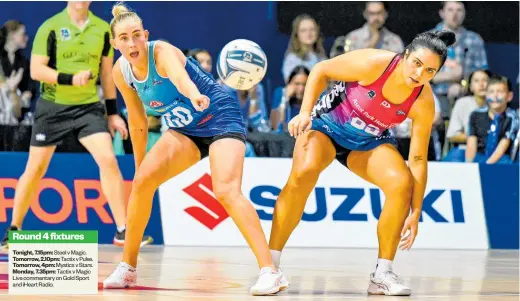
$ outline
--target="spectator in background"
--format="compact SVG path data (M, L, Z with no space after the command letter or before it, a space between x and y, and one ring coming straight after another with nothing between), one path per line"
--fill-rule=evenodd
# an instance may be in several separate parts
M8 77L5 77L0 66L0 151L28 151L29 147L31 130L30 123L31 119L29 118L24 119L21 126L20 125L21 116L23 107L27 108L31 107L29 102L23 103L20 92L17 88L22 78L23 73L21 70Z
M443 159L443 161L456 162L464 162L465 158L466 142L467 138L466 133L471 113L477 109L483 108L487 106L486 97L486 91L490 74L489 71L480 69L471 73L469 77L469 96L464 97L457 100L454 107L450 118L448 130L446 135L449 141L455 145Z
M466 162L474 162L490 164L501 163L511 163L510 156L513 142L519 130L519 123L518 116L515 111L507 108L508 103L513 99L512 85L511 81L504 76L496 75L492 75L487 86L486 99L489 105L485 108L478 109L471 114L469 124L466 154Z
M16 71L12 72L9 76L5 76L0 65L0 89L1 93L0 102L0 125L18 125L23 119L22 109L28 110L30 107L30 103L29 99L23 98L19 88L20 84L23 79L24 71L22 67Z
M212 72L212 57L210 53L205 49L193 49L189 51L188 50L187 56L191 56L197 60L203 69L210 73Z
M287 83L290 74L296 67L302 65L311 70L315 64L326 59L326 54L323 45L323 38L321 35L320 28L316 21L310 15L302 14L295 18L293 22L291 37L289 43L282 66L282 72L285 83Z
M446 119L450 116L451 104L454 100L462 95L462 91L461 79L467 79L472 72L478 69L488 69L487 59L483 40L477 33L465 29L462 25L465 18L465 8L463 2L453 1L442 2L441 9L439 13L442 20L434 29L439 31L446 30L453 31L456 35L456 42L448 51L448 57L443 67L432 80L434 92L439 98L444 119Z
M382 49L400 53L404 51L404 44L400 37L396 34L388 30L384 25L388 16L387 8L385 2L366 2L365 11L364 9L363 16L367 22L362 27L351 32L345 36L341 36L336 39L332 47L330 54L331 58L342 54L349 51L366 48L371 48Z
M20 99L22 105L17 106L15 114L20 123L30 109L30 102L36 91L35 83L31 80L30 75L29 60L23 55L22 51L26 48L28 39L25 29L25 25L19 21L15 20L9 20L0 29L0 66L6 78L14 77L13 79L20 77L16 74L20 73L21 77L19 81L11 81L10 83L18 82L16 87L11 87L21 92Z
M272 128L278 132L286 132L288 123L294 116L298 115L300 110L306 83L310 72L305 66L298 66L293 70L289 76L287 85L284 87L278 87L274 92L271 112L270 116Z
M390 130L390 131L397 139L397 148L399 152L405 159L409 157L412 133L412 121L410 118L406 118L403 122ZM436 128L442 121L440 110L439 100L434 96L435 114L432 126L431 137L430 142L428 148L428 161L436 161L440 160L441 148L438 134Z

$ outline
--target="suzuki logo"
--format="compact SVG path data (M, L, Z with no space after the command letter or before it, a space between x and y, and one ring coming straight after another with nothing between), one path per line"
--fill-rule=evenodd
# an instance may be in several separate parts
M390 104L386 101L382 101L381 103L381 107L382 106L386 108L390 108Z
M212 230L229 217L228 213L215 197L212 192L212 180L210 175L206 173L202 177L192 184L182 190L189 195L203 206L203 208L196 206L186 208L184 211L208 228Z
M317 222L331 217L333 221L368 221L369 212L361 213L355 213L351 210L362 200L366 193L365 188L355 188L333 187L328 188L331 196L342 196L343 200L336 209L331 210L330 204L327 200L326 188L317 186L314 190L315 194L316 209L313 213L304 212L301 220L309 222ZM428 192L424 197L420 222L423 222L423 215L426 214L436 223L465 223L462 195L460 190L443 190L435 189ZM281 191L278 187L265 185L254 187L251 191L250 196L251 200L255 205L274 209L275 202ZM378 220L383 208L379 189L370 188L368 193L371 210L371 214ZM453 215L449 219L435 208L433 205L445 193L449 193L451 200L451 204ZM261 220L272 220L273 214L268 211L261 208L257 212Z

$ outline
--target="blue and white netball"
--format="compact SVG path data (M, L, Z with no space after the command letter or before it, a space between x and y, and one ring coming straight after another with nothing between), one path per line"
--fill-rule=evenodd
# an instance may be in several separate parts
M259 45L249 40L243 39L238 39L232 41L225 45L219 55L217 63L217 72L221 80L228 86L237 90L247 90L260 82L265 76L267 68L267 59L265 53Z

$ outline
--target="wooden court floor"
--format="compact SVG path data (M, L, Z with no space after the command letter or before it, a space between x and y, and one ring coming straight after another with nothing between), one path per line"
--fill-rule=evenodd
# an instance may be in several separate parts
M499 250L487 251L434 250L413 250L409 252L399 252L393 269L412 289L412 297L367 296L366 291L370 272L374 269L378 251L374 249L345 249L287 248L282 257L282 268L291 282L291 288L273 297L252 297L248 295L248 289L256 280L258 271L252 253L246 248L169 247L153 246L143 249L139 261L138 287L134 289L118 290L99 290L97 295L32 296L8 295L7 282L8 265L6 261L0 263L0 300L130 300L166 300L170 301L185 300L260 300L264 298L268 300L419 300L485 300L494 301L519 300L519 262L518 251ZM121 249L114 246L99 246L99 282L103 281L121 259Z

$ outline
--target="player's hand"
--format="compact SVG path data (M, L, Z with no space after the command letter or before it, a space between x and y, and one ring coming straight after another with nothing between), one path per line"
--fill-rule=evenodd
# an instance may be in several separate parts
M286 97L287 101L295 94L296 86L294 84L290 83L286 85L285 90L285 94L284 96Z
M302 112L296 116L289 122L288 126L288 130L291 136L296 138L301 135L310 130L312 125L311 118L309 113Z
M87 85L89 80L92 78L92 74L90 70L84 70L86 71L81 71L77 73L73 76L73 86L83 86Z
M203 111L209 107L210 101L209 97L208 97L205 95L200 94L192 99L191 98L191 102L195 109L195 110L199 111Z
M122 117L117 114L113 114L108 116L108 125L110 133L114 138L115 132L115 131L119 132L119 133L124 141L128 138L128 130L125 122L122 118Z
M18 86L22 79L24 70L23 68L19 68L16 72L14 70L12 71L10 76L6 79L6 83L10 91L16 91L18 88Z
M418 233L418 225L420 216L415 216L417 215L411 214L405 221L405 223L401 233L401 239L400 243L399 248L404 251L409 250L412 246ZM405 235L408 231L408 235L405 236Z

